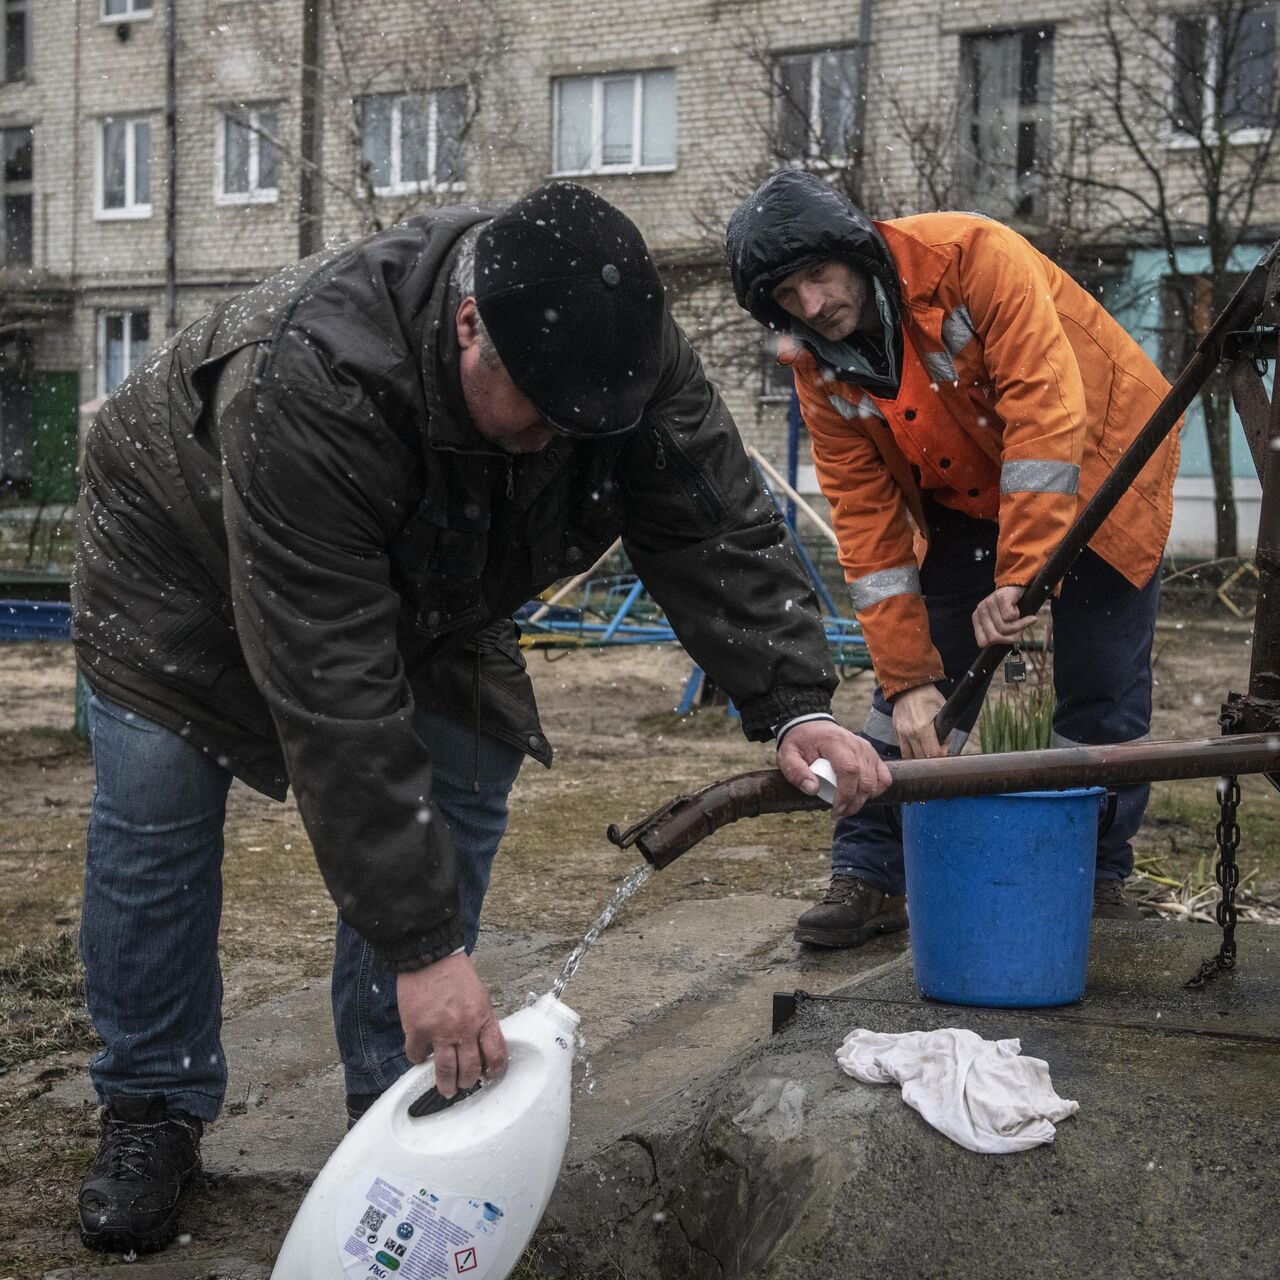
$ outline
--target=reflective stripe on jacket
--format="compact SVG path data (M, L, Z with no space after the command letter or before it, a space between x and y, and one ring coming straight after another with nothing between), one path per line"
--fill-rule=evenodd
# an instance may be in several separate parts
M999 521L996 585L1027 585L1168 390L1168 384L1140 347L1086 291L1012 229L975 215L936 212L877 224L897 265L903 292L904 360L898 396L890 401L831 377L806 350L789 356L822 490L831 503L842 564L879 678L887 696L942 678L942 664L932 643L916 571L920 546L913 536L925 528L921 495L977 518ZM1175 432L1156 453L1088 545L1138 587L1147 583L1160 564L1171 520L1179 441Z

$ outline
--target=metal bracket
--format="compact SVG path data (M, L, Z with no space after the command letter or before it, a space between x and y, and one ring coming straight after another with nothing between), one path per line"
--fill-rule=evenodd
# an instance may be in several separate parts
M771 1034L776 1035L790 1023L801 1005L813 998L809 993L799 989L789 993L775 992L772 998L772 1019Z
M1262 326L1248 329L1231 331L1224 336L1222 347L1222 361L1232 361L1243 359L1266 362L1276 360L1277 346L1280 333L1275 327Z
M1229 690L1227 701L1222 704L1219 720L1219 724L1224 735L1235 735L1249 733L1280 734L1280 702L1274 702ZM1261 774L1276 790L1280 791L1280 772L1269 772Z

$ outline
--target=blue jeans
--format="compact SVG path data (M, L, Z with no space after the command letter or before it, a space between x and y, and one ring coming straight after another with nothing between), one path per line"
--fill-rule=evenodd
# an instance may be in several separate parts
M229 772L182 737L94 693L87 704L97 779L89 824L80 940L88 1010L105 1047L94 1057L89 1071L100 1100L116 1094L163 1094L169 1106L208 1121L216 1117L225 1091L226 1065L220 1040L222 984L217 945L222 900L221 865ZM435 799L445 819L459 860L460 906L469 952L474 946L492 862L507 822L507 797L524 757L517 748L487 737L475 734L441 717L419 713L416 730L431 750ZM378 964L369 945L339 921L333 975L335 1030L349 1092L378 1092L408 1068L395 997L395 976Z
M1141 590L1087 548L1063 580L1060 594L1052 601L1055 701L1052 746L1095 745L1135 741L1149 736L1152 687L1150 658L1159 596L1159 573ZM948 678L937 686L946 696L978 653L971 616L979 601L993 591L997 526L931 504L928 508L931 545L920 575L932 638ZM903 894L906 886L897 806L871 804L835 826L832 854L833 874L859 876L886 893ZM1151 788L1144 784L1118 788L1114 818L1098 840L1097 879L1121 880L1133 872L1132 839L1142 821ZM902 758L892 724L892 706L877 686L863 735L886 761ZM976 706L959 727L969 733L977 717Z

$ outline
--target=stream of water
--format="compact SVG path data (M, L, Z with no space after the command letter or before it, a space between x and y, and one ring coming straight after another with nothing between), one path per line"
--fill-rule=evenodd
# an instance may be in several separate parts
M566 985L577 971L586 952L603 931L613 920L625 902L647 882L654 873L655 868L646 862L633 869L626 877L606 906L587 931L582 940L567 959L561 973L552 988L552 994L559 1000Z

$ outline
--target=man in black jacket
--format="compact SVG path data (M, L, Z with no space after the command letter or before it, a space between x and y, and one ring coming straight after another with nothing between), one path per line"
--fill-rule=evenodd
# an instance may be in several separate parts
M340 910L334 979L335 1023L354 1115L413 1062L433 1053L443 1095L503 1070L506 1045L469 955L511 785L525 753L550 764L510 613L556 579L588 566L617 536L692 655L734 698L750 739L778 738L778 766L802 790L817 790L808 763L825 755L839 773L837 813L851 812L889 781L872 750L829 718L833 673L812 592L721 401L664 305L661 281L637 229L614 208L581 187L558 182L502 210L447 208L294 265L197 322L151 356L105 405L87 438L74 601L77 659L90 685L97 785L89 832L82 933L88 1007L105 1045L91 1069L103 1110L102 1148L78 1200L85 1243L113 1250L160 1248L175 1234L178 1193L197 1165L201 1125L217 1116L224 1086L217 951L223 814L232 776L278 799L292 785L324 879Z

